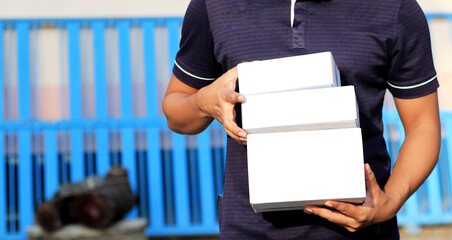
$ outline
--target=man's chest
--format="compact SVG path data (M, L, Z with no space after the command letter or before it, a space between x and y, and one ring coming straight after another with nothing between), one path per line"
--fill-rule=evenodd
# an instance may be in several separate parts
M331 51L341 72L353 75L384 76L388 62L388 40L391 36L392 23L388 21L367 21L366 18L371 19L370 13L355 11L343 12L334 5L307 3L301 11L296 9L295 14L295 24L291 25L291 15L290 1L275 2L271 3L264 1L259 1L255 4L240 0L240 4L219 10L215 8L209 13L210 25L214 41L215 57L225 70L229 69L242 62L260 60L304 54L326 51ZM293 44L297 41L303 41L303 44Z

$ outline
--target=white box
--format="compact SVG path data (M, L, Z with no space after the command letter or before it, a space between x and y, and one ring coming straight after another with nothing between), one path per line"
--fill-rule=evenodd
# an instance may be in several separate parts
M324 52L320 53L311 54L289 57L267 60L242 63L238 64L238 79L239 91L244 95L291 90L326 87L340 86L340 75L331 52Z
M325 88L304 90L248 95L242 105L242 128L249 133L258 133L284 131L313 130L339 128L359 127L359 116L355 92L353 86L343 86L345 87Z
M247 146L250 202L255 212L290 210L301 209L306 205L322 205L327 200L336 200L355 203L362 203L366 196L361 130L360 128L307 131L249 134L247 138Z

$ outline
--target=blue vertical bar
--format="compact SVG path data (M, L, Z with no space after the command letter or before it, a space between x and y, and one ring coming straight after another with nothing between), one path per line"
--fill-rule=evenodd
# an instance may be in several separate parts
M146 113L148 118L158 118L159 116L158 96L157 79L157 74L155 44L155 24L153 20L148 20L143 23L142 32L143 30L143 37L144 75L146 91Z
M7 183L7 215L12 217L6 219L7 223L8 230L11 230L12 226L14 220L12 218L17 213L17 207L15 203L16 197L15 167L16 157L15 145L16 145L15 137L15 133L13 129L9 126L8 126L6 139L8 148L7 151L7 172L9 173L9 177L6 179ZM14 86L13 75L14 70L12 62L14 49L12 49L13 44L12 29L8 29L7 35L8 47L6 50L7 52L7 59L6 63L8 71L6 88L7 92L7 112L8 120L12 121L15 117L14 116L14 105L13 103L14 99L13 92L14 94L13 84ZM15 231L15 226L14 230L11 231Z
M133 106L131 70L130 36L130 23L126 21L118 22L119 56L120 79L121 117L123 119L131 119L133 116ZM121 130L121 157L123 165L128 169L130 182L132 190L135 194L137 191L137 170L135 158L135 146L134 129L130 127L126 127ZM133 212L127 216L137 216L137 210L135 207Z
M189 200L188 171L186 151L185 136L175 133L172 134L173 159L173 169L175 197L176 224L178 228L185 228L189 226L190 215L189 206Z
M386 146L387 151L389 152L389 143L390 141L388 131L389 131L387 125L388 127L388 120L389 122L387 115L389 114L388 111L388 110L383 109L382 113L383 127L383 135L385 140Z
M57 135L56 131L52 129L44 130L44 172L45 194L45 199L48 200L53 197L53 195L57 192L59 179L58 178L59 174L58 163L58 146Z
M18 99L19 105L19 120L31 120L31 98L30 100L31 92L30 64L30 52L29 39L30 35L29 33L30 27L28 22L21 22L17 24L17 52L18 60L17 58L18 67L17 71L18 79L18 91L19 95Z
M70 105L70 121L78 121L82 120L82 108L81 74L81 63L80 54L81 50L80 43L80 22L69 22L67 26L68 37L69 77ZM70 159L71 163L70 167L71 177L71 182L83 181L85 169L85 163L83 157L83 132L79 129L70 130Z
M0 237L5 236L6 232L6 197L7 199L6 186L7 182L6 175L6 170L5 153L6 155L5 146L5 132L2 130L0 130ZM5 78L4 47L4 23L0 21L0 104L0 121L4 122L5 118L5 97L4 93L5 85Z
M134 148L135 144L134 132L132 128L127 127L121 130L121 144L122 148L121 151L122 163L124 167L128 169L128 175L131 188L134 194L138 193L137 192L137 171L135 155ZM138 213L136 206L129 215L128 213L128 217L136 217Z
M9 199L8 205L9 209L7 214L11 217L7 220L11 227L14 221L11 216L16 216L17 209L16 202L16 192L15 171L16 161L15 142L14 137L15 139L15 133L9 130L8 135L8 163L7 165L9 173L8 184L9 190L8 192L9 196L8 201Z
M131 75L132 77L131 69L130 36L130 22L123 21L118 24L119 51L120 84L121 106L121 116L124 118L129 118L133 117L132 90L132 86Z
M164 212L163 187L162 164L160 151L161 147L159 129L154 127L155 128L147 128L147 139L148 179L149 183L148 188L150 204L149 203L150 213L150 224L148 228L148 233L160 230L164 228L164 219L165 221Z
M0 104L0 121L4 121L5 119L5 96L4 92L5 86L5 70L6 66L4 60L5 53L4 50L4 29L5 27L3 22L0 22L0 91L0 102L4 104Z
M83 131L80 129L74 129L70 131L70 181L72 182L76 182L81 181L84 179L85 175L85 163L83 153Z
M154 232L157 234L165 228L164 204L163 193L163 182L161 154L160 130L157 126L146 128L146 130L148 169L148 184L150 219L150 224L147 230L148 235ZM143 23L142 32L143 30L143 39L144 75L146 91L146 112L147 118L159 118L158 105L158 93L156 72L155 33L155 24L153 20L148 20Z
M107 121L108 117L107 87L106 66L105 37L105 21L101 20L93 22L93 40L94 62L94 78L95 84L96 118ZM110 165L109 144L108 130L100 127L96 129L96 151L97 157L96 161L98 174L102 176L107 173Z
M173 133L172 137L173 143L173 161L175 184L175 200L176 222L177 228L184 228L189 226L190 219L189 202L188 170L186 153L185 136ZM172 67L179 47L180 31L180 22L177 20L171 20L167 23L168 39L168 50L169 62L168 77L170 77L172 73Z
M4 131L0 131L0 237L5 236L6 232L6 221L7 217L6 212L6 197L7 199L6 187L7 181L6 176L5 149L5 133ZM0 122L4 120L4 118L0 118ZM2 78L0 76L0 84L1 82ZM1 30L0 32L3 32L2 28L0 28ZM1 47L0 48L3 48L3 45L0 45ZM2 38L1 34L0 33L0 38ZM3 83L1 86L4 87Z
M110 147L109 142L109 137L107 128L99 127L100 128L96 128L96 155L97 173L101 176L105 176L107 173L110 167L110 156L109 151Z
M448 178L449 184L452 184L452 113L442 115L445 116L442 118L445 135L446 142L445 143L446 148L441 150L446 152L446 159L448 167L448 174L449 174ZM452 198L452 189L450 189L451 193L450 191L449 199ZM449 214L452 214L452 209L449 209Z
M80 23L76 22L69 22L67 25L68 42L69 78L70 102L70 115L73 120L79 120L82 118L81 89L81 64L80 53L81 49L80 44Z
M202 224L202 210L201 206L200 177L199 162L199 158L198 149L188 145L187 150L187 156L188 174L189 192L190 200L189 198L190 204L190 220L192 224ZM187 143L193 140L193 136L188 137L190 138L186 138Z
M212 144L210 134L210 128L201 133L198 137L199 160L198 164L200 180L199 180L201 191L201 204L202 224L207 228L216 228L216 212L215 201L214 182L213 173L212 150Z
M70 181L72 182L76 182L81 181L84 179L85 175L85 162L83 158L83 134L82 130L78 129L77 129L70 130Z
M18 191L19 213L19 232L25 234L26 228L33 224L33 189L31 180L32 172L32 159L31 146L32 139L30 130L19 130L18 133L18 171L19 171L18 175L19 193Z
M18 144L19 164L18 168L19 190L18 198L20 199L19 204L19 232L26 234L25 233L26 227L30 226L33 222L33 191L31 181L32 172L31 139L31 130L18 130ZM21 22L17 24L17 56L18 96L19 101L18 110L19 113L18 118L19 121L27 121L31 119L30 102L31 91L30 70L30 56L29 35L30 27L29 22Z
M179 48L180 36L180 21L176 20L172 20L167 23L168 35L169 53L168 51L169 61L169 65L167 66L170 66L169 71L169 76L173 75L172 74L172 67L174 64L175 59L177 52Z
M221 134L223 141L223 169L226 169L226 165L227 149L227 139L228 137L225 131L221 131Z

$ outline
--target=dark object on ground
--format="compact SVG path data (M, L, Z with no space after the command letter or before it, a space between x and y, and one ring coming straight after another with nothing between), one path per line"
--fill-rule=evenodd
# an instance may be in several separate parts
M42 203L40 207L37 209L36 216L36 221L41 227L47 231L53 231L60 228L64 225L76 222L75 214L70 206L73 205L74 197L61 198L57 193L50 201Z
M120 167L112 167L110 170L105 180L98 186L94 190L80 196L77 199L75 207L78 220L87 226L95 228L103 228L124 217L125 214L131 210L135 202L129 183L127 170Z
M62 185L51 200L42 203L36 212L36 221L45 231L53 231L58 229L67 224L79 222L93 228L104 228L123 218L125 214L131 210L135 202L135 200L129 184L127 170L119 166L113 166L104 180L98 176L86 178L83 182Z
M77 218L74 207L77 196L78 197L82 194L92 190L94 186L98 185L103 181L101 177L96 176L88 178L81 182L77 183L67 184L61 185L57 193L48 201L41 204L37 210L35 215L37 223L44 229L47 231L53 231L60 228L64 225L77 222Z

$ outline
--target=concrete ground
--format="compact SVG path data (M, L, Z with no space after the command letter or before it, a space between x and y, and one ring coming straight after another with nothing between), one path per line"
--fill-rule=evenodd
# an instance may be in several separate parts
M452 225L439 225L437 226L425 226L418 228L410 228L402 227L400 228L401 240L452 240ZM218 240L218 236L192 236L190 237L178 237L156 238L151 238L148 240Z
M452 238L452 225L438 225L434 226L425 226L420 228L418 233L412 234L413 229L409 229L405 228L404 227L400 228L401 240L451 240ZM416 230L413 231L416 232Z

